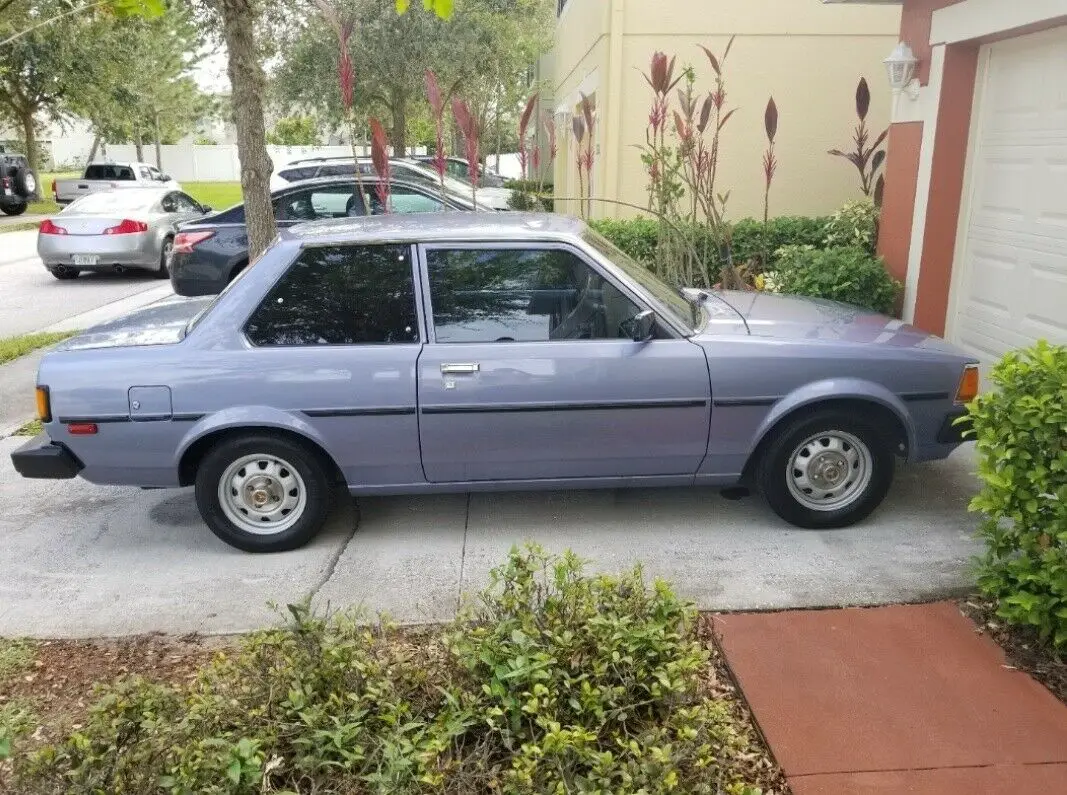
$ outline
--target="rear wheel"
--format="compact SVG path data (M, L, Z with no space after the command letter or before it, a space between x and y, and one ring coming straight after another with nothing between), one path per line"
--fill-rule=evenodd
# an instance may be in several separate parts
M80 271L66 266L58 266L49 269L50 273L57 279L62 280L70 280L78 278L80 275Z
M797 418L783 427L766 448L759 464L758 483L771 508L782 518L796 526L813 529L845 527L864 519L877 508L887 493L893 478L894 458L891 441L861 417L835 410L828 410Z
M159 269L155 273L156 277L162 279L169 278L168 262L173 250L173 238L168 237L164 241L162 246Z
M26 211L28 204L26 203L18 203L16 204L10 204L0 205L0 209L5 215L14 216L20 215Z
M209 452L199 464L195 481L196 501L202 517L214 534L230 545L247 552L272 552L296 549L306 544L323 528L330 508L330 487L326 472L318 456L305 446L284 438L261 433L226 439Z

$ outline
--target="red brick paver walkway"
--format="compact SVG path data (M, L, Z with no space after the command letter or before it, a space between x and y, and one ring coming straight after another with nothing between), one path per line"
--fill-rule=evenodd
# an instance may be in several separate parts
M893 795L897 793L991 795L1026 793L1067 793L1067 708L1026 674L1006 668L1003 653L949 602L927 605L719 616L716 621L730 665L796 795Z

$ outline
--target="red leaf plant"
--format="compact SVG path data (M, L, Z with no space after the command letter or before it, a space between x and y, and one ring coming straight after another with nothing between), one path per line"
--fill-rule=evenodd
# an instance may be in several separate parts
M472 199L477 207L476 198L477 185L480 178L480 166L479 147L480 131L477 118L470 111L468 103L458 97L452 97L452 109L454 117L464 140L464 148L472 184Z
M580 94L581 98L580 104L581 116L584 123L586 144L584 149L579 146L578 158L579 162L579 171L585 170L585 183L587 195L586 199L587 205L586 215L591 215L592 209L592 171L594 163L594 157L595 137L594 132L596 120L594 102L584 94Z
M855 166L860 175L862 193L869 198L877 187L877 173L885 160L885 152L879 148L885 140L889 130L884 130L870 143L871 134L866 124L871 98L869 87L865 78L861 78L857 87L855 99L856 110L859 121L853 132L853 151L846 152L836 149L828 150L829 154L846 159Z
M435 143L435 152L432 164L438 174L442 193L444 190L444 179L446 171L446 163L444 147L444 121L445 101L435 74L432 70L427 69L425 73L425 84L428 101L430 105L435 127L436 138Z
M765 112L765 130L768 141L768 147L763 158L763 165L765 184L764 207L764 224L768 223L769 213L769 195L771 187L778 165L774 150L779 118L777 106L772 96L768 102Z
M370 118L370 124L372 143L372 159L374 167L379 179L376 185L376 194L383 213L388 213L390 209L390 174L389 141L383 126L377 118Z

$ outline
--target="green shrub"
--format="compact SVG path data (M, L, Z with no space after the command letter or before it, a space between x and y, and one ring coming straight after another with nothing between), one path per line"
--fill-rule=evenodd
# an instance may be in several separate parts
M539 182L535 180L510 179L504 181L504 187L514 190L529 193L539 193L551 195L554 187L551 182Z
M858 248L844 247L821 250L808 246L786 246L775 252L773 279L777 292L815 297L843 302L886 314L893 311L900 285L890 277L881 260Z
M759 271L765 263L765 252L773 252L787 245L820 245L824 236L825 218L779 217L770 220L766 227L761 220L745 219L731 225L732 256L735 264L743 264L754 260ZM651 269L656 270L656 252L660 229L660 222L653 218L635 218L631 219L599 219L590 221L591 226L632 257ZM718 282L721 268L721 243L709 226L700 225L692 228L683 227L682 231L696 250L708 275L708 284Z
M997 601L999 615L1010 622L1035 628L1042 638L1062 650L1067 648L1067 348L1040 341L1032 348L1007 354L993 370L990 378L997 389L982 394L968 406L979 458L979 475L984 485L970 507L986 515L978 531L987 546L978 564L978 584L983 593Z
M535 548L513 552L483 594L445 632L414 634L361 626L350 617L319 618L296 606L288 629L253 634L235 655L218 657L190 686L159 685L134 677L102 690L85 725L62 743L16 760L16 791L22 793L67 792L248 794L265 792L456 793L672 792L757 794L746 782L754 754L752 734L735 717L730 702L711 697L702 678L710 661L695 631L695 612L659 580L649 587L638 569L622 576L586 576L573 554L552 558Z
M861 248L872 255L876 253L879 211L869 198L847 203L828 220L824 227L823 245L828 248L845 246Z
M553 201L550 194L539 194L532 192L525 192L514 189L508 199L508 208L515 211L542 211L551 212L553 208Z

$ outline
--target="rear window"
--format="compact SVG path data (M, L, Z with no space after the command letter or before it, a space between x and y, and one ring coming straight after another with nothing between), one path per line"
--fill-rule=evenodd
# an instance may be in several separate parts
M290 168L279 172L279 177L291 182L307 179L315 176L318 170L319 166L305 166L307 167Z
M152 207L161 200L162 194L154 190L142 190L134 188L95 193L79 198L61 212L65 213L126 211L139 210L146 210Z

